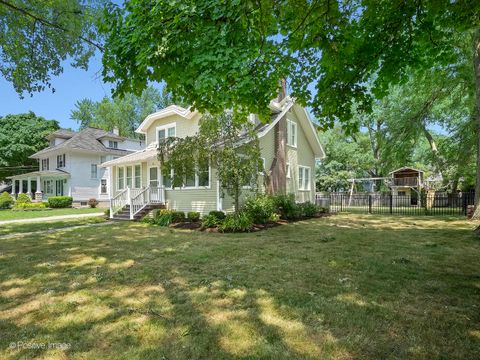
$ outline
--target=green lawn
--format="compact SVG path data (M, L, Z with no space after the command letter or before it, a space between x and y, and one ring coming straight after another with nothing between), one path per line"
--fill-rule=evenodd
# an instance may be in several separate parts
M46 231L64 228L69 228L75 226L85 225L90 224L94 224L106 222L106 219L103 217L89 217L85 218L75 219L55 220L51 220L43 222L21 223L12 223L8 224L0 225L0 242L1 240L1 236L7 235L42 231Z
M4 210L0 210L0 221L14 220L19 219L28 219L42 217L48 217L62 215L71 215L78 214L95 213L102 212L106 209L100 208L68 208L66 209L53 209L34 211L20 211Z
M426 217L378 217L349 214L299 222L256 233L224 235L173 230L136 223L123 223L34 236L24 236L0 240L0 358L91 359L292 359L480 359L480 241L471 234L472 224L463 220ZM22 342L26 345L64 343L67 349L47 349L9 348L10 342Z

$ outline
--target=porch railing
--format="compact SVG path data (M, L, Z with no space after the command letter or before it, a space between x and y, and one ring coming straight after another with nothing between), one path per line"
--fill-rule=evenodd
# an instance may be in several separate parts
M134 219L136 214L137 214L149 204L163 204L165 200L165 196L164 187L155 187L147 186L147 187L136 192L136 195L132 196L130 202L130 219Z
M394 178L393 181L393 185L396 186L414 186L414 187L419 185L419 181L418 177L406 177L402 178Z
M112 217L118 212L122 210L129 202L129 189L127 188L122 191L112 198L110 200L110 218L114 218Z

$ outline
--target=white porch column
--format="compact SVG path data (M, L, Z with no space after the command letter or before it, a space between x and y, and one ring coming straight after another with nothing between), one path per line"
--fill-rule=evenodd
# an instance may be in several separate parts
M12 186L11 195L14 196L15 196L15 192L16 180L15 178L12 178Z
M41 180L40 176L37 176L36 179L36 185L37 183L35 195L35 200L41 201L43 200L42 189Z
M19 182L19 193L23 193L23 179L20 179Z
M30 197L31 195L31 179L29 176L27 179L27 192Z

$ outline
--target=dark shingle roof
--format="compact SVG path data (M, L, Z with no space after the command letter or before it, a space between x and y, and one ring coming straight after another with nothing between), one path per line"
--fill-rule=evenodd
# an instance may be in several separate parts
M78 132L74 132L67 130L63 130L62 134L65 136L70 133L71 134L66 141L54 146L50 146L32 155L31 157L35 158L50 151L64 149L70 149L92 151L122 156L131 153L131 151L107 148L98 140L102 138L107 137L119 138L114 134L101 129L88 127ZM54 132L52 135L56 136ZM61 135L56 137L62 137Z
M46 138L50 139L55 138L55 137L68 139L72 137L77 133L73 131L66 129L59 129L51 134Z

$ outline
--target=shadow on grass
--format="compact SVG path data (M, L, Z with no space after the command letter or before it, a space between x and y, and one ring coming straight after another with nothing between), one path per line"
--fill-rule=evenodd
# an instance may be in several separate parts
M198 358L320 358L324 359L377 358L476 358L480 356L479 318L480 284L477 268L480 252L480 243L471 236L466 222L443 222L437 219L385 219L335 216L330 218L300 222L259 233L222 235L164 229L140 224L116 224L108 227L63 231L45 236L8 239L0 243L0 353L3 358L21 358L62 356L89 358L193 359ZM9 349L9 343L18 341L29 343L70 343L71 349Z

